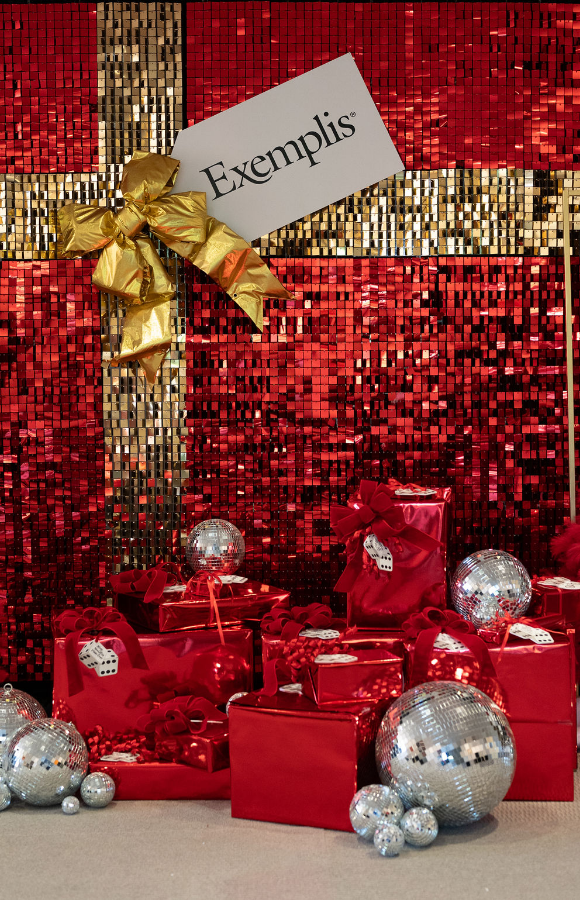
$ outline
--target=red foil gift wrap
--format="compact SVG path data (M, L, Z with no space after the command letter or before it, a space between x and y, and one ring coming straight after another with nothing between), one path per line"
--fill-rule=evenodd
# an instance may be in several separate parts
M125 642L126 635L106 634L105 630L120 624L106 621L100 625L87 609L81 614L69 614L64 623L69 632L65 636L56 636L54 642L54 665L53 716L73 722L82 734L100 724L107 732L118 732L137 727L138 720L149 712L155 704L183 695L203 697L218 705L226 702L233 693L250 690L252 686L252 634L249 629L231 628L223 630L225 644L221 643L218 633L215 629L163 634L136 634L115 609L103 609L94 612L118 616L133 635L141 656L135 653L135 648ZM118 670L116 674L102 677L78 660L78 652L96 636L104 647L118 655ZM56 620L56 630L63 621Z
M559 576L549 575L532 578L532 601L530 609L531 614L539 616L558 616L562 622L571 627L580 627L580 583Z
M105 772L112 777L116 785L115 800L185 800L230 799L230 772L227 768L212 772L179 763L154 761L150 762L130 762L120 761L111 762L101 761L90 763L90 772Z
M120 592L115 595L115 604L128 620L141 627L152 631L163 632L202 628L213 623L214 618L209 596L202 584L194 591L184 584L174 583L165 587L156 595L135 591L131 593ZM224 625L259 619L273 607L287 605L290 592L257 582L247 580L243 583L222 583L216 592L221 621Z
M348 710L321 710L305 696L278 692L275 696L250 694L233 702L229 708L232 817L350 831L349 804L358 787L378 781L374 761L374 742L384 710L381 706L364 705Z
M517 758L514 779L504 800L567 801L574 801L574 771L577 765L576 722L518 722L510 721L515 740Z
M186 697L178 697L157 706L137 724L146 735L154 735L154 751L157 758L178 763L183 763L212 772L229 767L228 717L204 698Z
M403 690L403 659L381 649L351 649L345 654L334 654L336 662L313 662L308 667L307 676L303 683L303 694L315 701L320 708L339 705L366 702L384 702L400 696Z
M414 485L404 486L390 478L388 485L362 480L359 490L346 507L330 507L331 526L340 539L346 542L347 565L334 590L347 592L348 624L363 627L395 628L411 614L427 606L444 606L446 597L446 544L450 521L451 490L447 488L434 490L426 496L419 493L422 489ZM364 547L365 540L372 535L391 555L392 571L382 570Z
M300 681L307 665L319 653L332 653L345 652L343 636L347 626L344 620L334 618L331 608L327 604L313 603L307 606L285 609L278 607L274 608L262 618L261 625L262 655L262 668L271 660L282 658L290 665L293 681ZM327 636L332 632L336 632L333 637Z

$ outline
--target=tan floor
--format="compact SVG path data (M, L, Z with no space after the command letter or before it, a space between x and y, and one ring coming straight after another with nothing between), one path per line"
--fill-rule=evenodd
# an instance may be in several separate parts
M403 900L485 900L523 897L527 900L564 900L580 898L580 777L576 803L503 803L487 819L471 827L443 831L430 849L405 851L398 859L384 859L351 834L231 819L227 801L118 802L103 810L82 809L78 815L66 818L58 807L38 810L18 805L0 814L1 865L0 897L5 900L64 900L75 896L84 900L230 900L360 900L385 898Z

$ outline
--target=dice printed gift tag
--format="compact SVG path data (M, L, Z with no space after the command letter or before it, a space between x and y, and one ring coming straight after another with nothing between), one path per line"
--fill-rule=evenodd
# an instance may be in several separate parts
M331 525L336 534L346 545L347 566L334 589L347 592L348 624L366 628L398 628L409 615L427 606L444 606L446 597L446 546L451 514L451 492L449 488L438 489L404 486L391 479L386 485L364 479L346 507L331 506Z
M94 670L99 677L114 675L117 673L119 659L117 654L110 648L106 648L103 644L96 640L92 640L83 646L78 655L79 660L88 668Z

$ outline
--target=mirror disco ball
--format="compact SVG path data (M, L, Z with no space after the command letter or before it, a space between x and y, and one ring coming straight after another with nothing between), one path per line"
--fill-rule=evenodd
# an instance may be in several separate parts
M186 550L186 557L194 572L212 572L218 575L226 575L234 573L242 563L245 553L245 544L242 534L232 523L221 519L210 519L196 525L188 535Z
M418 686L405 693L392 704L382 721L376 743L376 759L381 781L394 787L407 807L429 806L440 824L456 826L474 822L484 816L503 799L513 780L516 758L513 735L505 715L487 696L474 687L453 682L434 682Z
M27 803L37 806L48 806L60 804L64 798L75 793L81 785L88 768L88 753L84 740L73 725L56 719L46 718L24 724L9 740L4 760L4 777L12 793Z
M460 563L451 580L451 600L456 611L471 622L474 611L482 609L482 601L497 601L503 614L508 613L514 617L522 616L528 608L532 598L532 586L530 577L521 562L507 552L489 549L476 552L469 556Z
M0 696L0 770L2 766L2 755L8 741L17 730L28 721L33 721L45 717L46 713L40 704L30 695L14 688L11 684L7 683L3 687Z

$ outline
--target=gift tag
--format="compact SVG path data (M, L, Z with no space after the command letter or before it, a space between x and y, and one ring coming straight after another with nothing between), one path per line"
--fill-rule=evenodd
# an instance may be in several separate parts
M537 586L555 587L564 590L580 590L580 582L575 582L567 578L559 576L542 579L537 582Z
M331 664L335 663L344 664L353 662L357 662L358 658L356 656L349 654L320 654L314 658L314 662L318 664Z
M99 677L114 675L118 672L118 655L112 650L105 648L105 656L94 669Z
M395 491L395 495L400 496L422 497L426 497L435 495L438 492L434 489L406 488L402 488Z
M115 752L101 757L100 760L109 762L138 762L139 757L133 754L126 752Z
M510 634L522 639L531 641L536 644L547 644L554 643L554 639L548 631L521 623L516 623L511 627Z
M184 584L176 584L165 588L163 592L164 596L166 594L180 593L185 591L187 586Z
M233 574L231 575L220 575L218 576L222 584L242 584L247 582L249 578L242 576Z
M440 649L455 652L465 652L467 649L464 644L458 641L447 633L440 633L436 638L433 645L434 649Z
M334 629L314 629L308 629L302 630L299 634L300 637L304 637L312 639L329 640L337 640L340 636L340 632Z
M390 551L377 537L374 533L370 533L366 538L363 546L370 558L374 560L381 571L391 572L393 568L393 558Z
M93 669L97 667L102 658L98 654L98 648L103 646L98 641L93 639L84 645L81 649L78 655L79 660L89 669Z
M294 694L302 693L302 683L289 683L279 687L279 691L283 693Z

